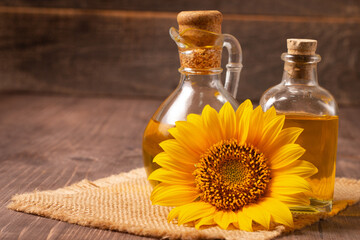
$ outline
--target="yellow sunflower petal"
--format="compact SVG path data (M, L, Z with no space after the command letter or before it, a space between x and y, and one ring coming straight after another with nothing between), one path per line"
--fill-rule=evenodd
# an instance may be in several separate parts
M292 175L283 175L281 176L274 176L271 181L271 184L270 191L275 193L282 194L294 194L302 192L311 192L311 188L309 183L303 178L298 176Z
M301 145L295 144L287 144L282 147L275 152L274 155L269 157L269 160L271 165L271 169L278 169L287 166L297 160L305 153L305 149L300 146Z
M294 143L302 132L304 130L301 128L294 127L290 127L288 128L282 129L278 136L273 143L274 144L268 145L266 146L263 151L266 152L271 152L282 147L283 146L287 144L291 144Z
M214 144L222 140L223 138L223 133L220 122L218 114L215 109L214 109L208 105L206 105L203 110L201 115L203 122L204 127L208 137L211 143Z
M181 206L177 207L170 212L168 217L168 221L170 221L175 218L177 217L178 219L178 224L181 225L190 222L198 220L202 218L207 217L211 215L216 211L215 207L207 203L199 201L200 202L194 202Z
M203 128L203 124L201 116L197 114L189 114L187 117L187 122L194 124L194 125L200 127L198 128Z
M272 171L273 175L295 175L306 178L312 176L318 172L318 169L311 163L307 161L301 160L297 160L282 168L274 169Z
M169 212L167 220L169 221L167 222L170 222L179 216L179 214L183 209L184 206L187 206L185 205L181 205L183 206L179 206L174 208Z
M280 201L289 207L298 206L306 206L310 204L310 200L308 196L307 196L303 193L294 194L290 195L284 195L272 192L270 192L269 197L274 198Z
M222 128L224 133L224 138L226 139L230 139L234 138L235 134L235 131L234 131L236 124L236 120L235 113L233 108L229 102L226 102L220 110L219 113L219 117L222 124Z
M267 110L264 114L264 120L265 122L269 122L274 118L277 116L276 111L274 106L271 107L271 108Z
M261 150L266 149L266 147L272 144L276 139L279 134L280 134L281 130L283 127L285 119L285 116L283 115L281 116L277 116L275 117L265 126L264 131L261 137L261 139L258 145L257 144L257 148Z
M293 218L291 213L288 207L284 204L278 200L273 198L265 198L263 199L265 200L258 204L263 207L265 210L269 212L273 220L278 223L282 224L286 226L292 227L294 226L293 222Z
M158 154L157 154L153 160L153 162L157 163L157 164L166 169L172 171L188 172L192 172L195 170L195 166L193 163L181 162L178 161L171 158L170 157L166 152L162 152Z
M200 229L201 226L208 225L214 225L216 224L214 220L214 216L212 215L205 217L200 219L195 225L196 230L197 229Z
M175 173L172 171L167 170L163 168L159 168L151 173L148 178L149 180L158 181L166 183L175 184L190 184L194 183L194 177L191 172L189 173L177 172Z
M230 224L238 221L237 216L233 211L226 211L228 212L223 211L219 211L215 213L214 220L220 227L221 228L226 230Z
M252 111L253 107L252 102L248 99L246 100L242 103L240 105L236 111L236 118L238 122L244 113L245 112L249 110L247 109L251 109Z
M236 131L237 132L235 136L235 138L239 140L238 141L240 145L244 144L247 138L248 134L250 121L253 110L253 106L250 100L246 100L239 106L236 112L236 121L238 125Z
M264 119L263 112L261 106L258 106L253 112L251 116L249 128L250 128L247 139L246 138L246 143L252 144L253 146L257 146L257 145L260 140L263 132L264 124Z
M237 212L238 220L239 229L247 231L253 231L252 226L252 219L250 218L245 214L244 214L242 210Z
M153 204L165 206L179 206L190 203L197 199L198 198L200 194L199 192L194 185L176 185L160 183L161 184L156 185L151 194L150 198Z
M254 220L254 221L258 223L267 229L269 229L270 225L270 219L271 221L270 213L266 211L263 210L261 206L256 203L254 204L248 205L244 207L243 208L243 213Z
M190 152L187 148L182 145L175 139L171 139L164 141L159 144L162 149L173 159L179 161L180 163L184 162L185 163L193 163L191 164L197 163L199 159L198 156Z
M196 125L188 122L183 121L179 121L177 122L176 123L176 127L168 130L171 135L180 143L180 145L186 146L187 148L192 150L195 154L200 155L205 151L208 146L208 142L206 138L206 134L202 131L202 128L200 128Z

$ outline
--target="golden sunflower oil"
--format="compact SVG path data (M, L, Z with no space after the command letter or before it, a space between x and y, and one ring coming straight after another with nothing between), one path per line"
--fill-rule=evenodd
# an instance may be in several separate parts
M331 208L331 202L333 198L335 178L337 144L338 130L338 116L320 116L298 115L285 115L285 121L284 128L291 127L297 127L305 129L300 135L296 142L306 149L305 154L300 158L303 160L309 161L318 168L318 173L308 179L313 191L313 194L310 201L312 206L318 207L318 205L322 205L325 207L330 204Z
M167 130L175 126L172 125L161 123L157 121L152 118L149 122L145 130L143 137L143 143L142 147L143 151L143 160L145 169L148 177L151 172L159 168L159 165L153 162L154 157L159 153L163 151L159 145L162 141L173 138ZM157 184L154 180L149 182L154 186Z

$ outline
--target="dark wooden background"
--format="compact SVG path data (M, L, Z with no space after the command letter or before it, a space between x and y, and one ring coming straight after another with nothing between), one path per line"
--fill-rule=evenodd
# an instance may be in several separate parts
M311 1L279 0L270 1L264 0L249 1L193 0L172 1L164 0L104 0L100 1L90 0L0 0L0 239L146 239L124 233L88 228L17 212L6 209L12 195L31 191L53 189L69 185L85 178L93 180L133 169L142 166L141 139L143 131L149 119L164 98L175 88L179 81L177 48L168 35L169 28L176 25L176 13L182 10L217 9L224 13L223 32L238 37L243 49L244 64L238 96L239 101L248 98L257 103L263 91L281 80L283 63L279 57L286 49L286 37L313 38L319 41L318 52L324 60L319 65L319 83L331 91L340 104L340 121L337 166L337 176L360 179L360 129L359 125L360 109L360 0L315 0ZM294 240L307 239L357 239L360 234L360 203L338 215L281 238Z
M281 53L286 51L286 38L315 38L319 42L318 52L324 60L319 65L319 78L321 85L330 90L341 105L360 105L360 66L360 2L355 0L331 1L324 0L306 1L289 0L225 1L218 0L200 1L187 0L179 1L157 0L150 1L132 0L108 0L104 1L86 0L73 1L67 0L1 0L0 5L0 91L22 91L56 93L63 93L75 95L105 95L147 97L163 99L176 87L179 77L177 70L179 66L177 48L168 35L169 28L176 25L176 13L182 10L215 9L222 11L224 15L223 32L232 34L237 37L243 47L244 64L238 96L240 100L247 98L257 101L265 90L281 80L283 63L280 58Z

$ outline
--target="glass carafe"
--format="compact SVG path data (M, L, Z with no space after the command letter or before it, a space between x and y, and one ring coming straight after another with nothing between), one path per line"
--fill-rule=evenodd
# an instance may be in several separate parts
M234 36L227 34L220 34L198 29L188 29L180 33L174 28L170 28L170 37L176 42L179 51L181 66L179 70L180 74L180 81L177 87L160 106L150 120L145 130L143 138L143 158L146 171L148 175L158 167L157 163L153 163L153 158L162 150L159 143L171 137L167 130L175 125L175 121L186 120L187 115L191 113L200 114L205 106L209 105L217 110L221 108L225 102L230 102L235 109L239 106L236 100L237 90L242 63L242 54L240 45ZM227 70L224 87L221 80L221 56L223 47L226 48L229 54L229 60L226 66ZM206 39L206 44L201 40L202 45L197 41L200 35L201 39ZM155 181L150 184L156 185ZM196 38L191 37L196 35Z
M283 53L281 57L284 62L284 71L281 83L267 90L261 97L260 104L265 111L274 106L276 110L277 114L285 114L285 120L284 128L291 127L299 127L304 129L295 143L299 144L305 148L305 152L301 159L309 161L318 168L318 172L308 179L314 193L310 197L310 206L294 207L291 210L301 212L311 212L315 211L327 212L331 211L335 179L335 170L337 143L338 127L338 110L336 102L333 96L325 89L319 86L317 75L317 64L321 59L320 55L315 54L316 44L316 40L288 39L288 46L295 42L304 48L308 45L313 48L311 53L301 52L303 49L295 54L290 52L294 49L289 49L289 53Z

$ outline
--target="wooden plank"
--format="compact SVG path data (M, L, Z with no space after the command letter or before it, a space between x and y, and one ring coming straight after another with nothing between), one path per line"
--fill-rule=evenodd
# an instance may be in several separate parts
M178 60L176 46L169 40L168 31L169 21L165 22L159 19L145 19L122 17L118 22L116 17L80 15L72 16L65 15L3 14L1 22L3 45L4 55L0 62L4 63L0 68L3 70L1 88L5 90L27 90L72 93L97 93L101 94L155 96L163 92L168 93L178 83L177 64ZM168 41L158 41L159 36L165 35ZM172 56L165 55L161 52L172 52ZM175 66L172 71L165 66L170 65Z
M141 154L141 143L142 133L148 119L157 106L158 101L143 101L137 100L125 101L113 99L80 99L72 98L21 96L2 96L0 106L0 131L3 131L0 140L0 184L1 188L0 201L0 239L69 239L73 238L80 239L153 239L151 238L143 238L123 233L86 228L57 221L11 211L5 208L13 194L37 190L53 189L74 183L84 178L97 179L124 171L128 171L142 165ZM90 105L84 104L88 100ZM27 123L20 124L21 120ZM12 118L18 119L13 122Z
M72 97L0 94L0 206L0 239L138 239L150 239L117 232L88 228L31 215L10 211L5 208L13 194L39 190L54 189L77 182L85 178L93 180L133 169L142 166L141 145L142 133L149 119L160 103L160 101L142 99L131 99ZM340 114L339 147L337 169L337 175L360 179L360 156L358 148L360 139L358 120L360 116L359 108L341 108ZM318 223L289 235L279 238L292 240L307 239L355 239L360 233L360 218L352 216L359 211L360 205L357 204L338 216Z
M146 11L168 11L177 12L181 10L190 10L217 9L224 13L239 14L254 14L277 15L289 15L312 16L359 16L360 12L360 4L358 1L350 0L338 1L314 0L310 3L305 1L287 0L275 0L270 2L265 0L249 1L224 1L218 0L196 1L191 0L173 1L162 0L146 1L137 0L129 1L123 1L109 0L105 1L87 0L76 1L66 0L34 0L30 1L22 0L2 0L0 4L4 6L21 6L44 7L70 8L93 9L114 9L123 10Z
M179 77L178 69L179 63L176 46L169 37L168 30L170 26L176 26L175 14L158 14L150 13L146 14L120 11L99 11L31 9L20 9L12 8L14 11L0 13L0 69L0 91L24 91L75 94L76 95L108 95L165 98L176 87ZM267 88L281 82L283 63L280 59L280 54L286 50L286 38L293 37L318 39L319 43L318 51L323 58L319 65L319 78L320 84L334 94L340 105L360 105L360 96L357 91L360 87L359 77L360 71L356 64L360 54L360 22L339 22L329 19L316 22L310 22L302 18L259 18L232 16L224 20L223 31L232 34L239 39L242 45L244 57L244 68L242 72L238 98L243 99L248 98L257 101Z

